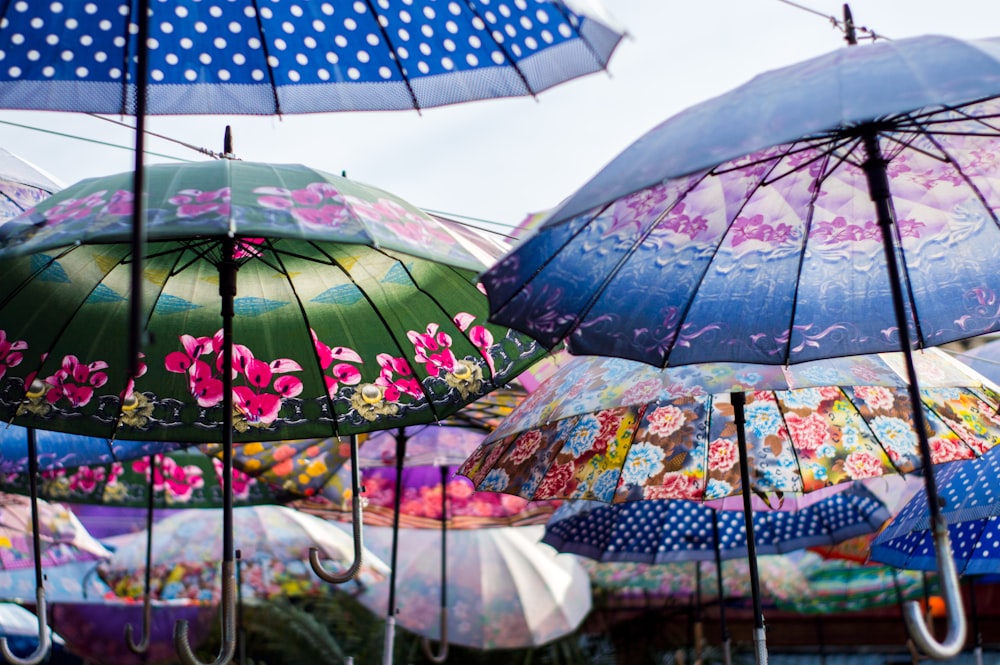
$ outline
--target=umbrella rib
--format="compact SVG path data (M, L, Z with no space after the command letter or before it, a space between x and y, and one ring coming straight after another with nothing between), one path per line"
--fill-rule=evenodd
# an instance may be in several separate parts
M410 79L407 75L398 57L396 56L397 50L389 36L384 23L380 20L381 16L371 0L365 0L365 3L374 18L382 37L389 49L393 62L405 85L414 108L419 114L421 107L411 84Z
M981 203L983 208L993 221L996 226L1000 227L1000 220L992 207L987 200L980 188L973 182L971 177L965 173L961 166L956 160L952 159L947 150L938 141L935 136L928 136L929 140L937 147L941 150L955 170Z
M812 223L814 217L816 200L823 187L817 186L813 188L807 208L807 213L803 230L802 251L798 251L797 273L794 285L790 316L786 329L788 336L785 346L784 359L786 363L790 360L793 349L794 333L794 326L798 310L797 306L799 302L798 295L802 280L802 273L806 255L806 248L810 234ZM843 162L839 157L836 165L828 171L830 156L836 148L835 146L823 156L824 167L821 171L820 183L826 178L828 173L832 173Z
M278 265L275 271L284 277L299 309L302 319L308 330L312 330L307 312L290 273L281 259L281 253L276 250L271 240L265 239L266 244L272 252ZM340 434L335 404L327 389L325 393L330 412L333 425L333 433L339 440ZM325 375L320 364L318 353L313 352L312 357L318 374L321 378ZM341 267L330 258L335 267ZM310 338L308 346L313 346L313 342Z
M267 72L274 103L274 115L282 116L281 106L275 79L275 72L270 60L270 54L260 11L258 0L252 0L252 4L254 11L254 18L257 25L265 67Z
M792 429L788 424L785 411L781 402L778 397L778 391L769 391L773 398L783 426L787 433L798 476L802 482L801 492L805 492L805 481L802 469L801 459L795 442L793 438Z
M530 85L526 77L509 50L503 42L497 41L493 34L493 30L485 29L483 31L488 35L493 44L504 56L521 81L528 94L535 98L536 93ZM488 26L488 22L483 18L471 0L466 0L465 4L468 10L483 23L484 27Z
M607 71L607 61L602 61L597 48L587 39L579 28L576 28L576 35L591 54L602 70ZM553 3L553 8L560 13L567 24L572 25L574 22L571 14L565 4L561 3Z

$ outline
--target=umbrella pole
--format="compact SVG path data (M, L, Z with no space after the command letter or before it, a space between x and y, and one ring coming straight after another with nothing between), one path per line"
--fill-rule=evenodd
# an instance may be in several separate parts
M398 428L395 435L396 449L395 453L396 457L394 494L393 505L392 538L391 542L389 592L383 651L383 665L391 665L393 658L396 606L396 576L398 557L398 542L404 460L406 449L407 436L404 428Z
M881 232L896 321L907 372L909 398L924 473L925 487L935 547L939 577L946 606L948 632L943 642L937 641L921 616L918 604L911 601L904 605L904 617L909 633L920 650L935 659L946 659L957 655L964 646L966 635L966 623L955 562L952 555L947 525L941 513L935 478L933 462L922 405L920 390L912 354L912 346L904 301L901 275L896 256L894 214L885 161L882 155L875 128L867 128L862 135L866 156L863 166Z
M128 354L129 380L139 376L139 363L143 346L143 323L142 290L144 275L143 267L146 237L144 208L145 194L144 150L147 85L147 55L149 0L137 0L135 21L137 25L136 85L136 128L134 152L133 197L131 238L130 307ZM127 100L123 99L122 110L126 111Z
M47 625L47 615L41 558L40 528L38 506L38 488L37 484L38 470L37 448L34 428L28 427L27 437L32 534L36 588L36 613L38 624L38 643L34 652L25 658L18 657L10 650L7 637L0 637L0 652L7 661L15 665L38 665L48 657L51 644L51 635Z
M422 649L426 658L436 664L444 663L448 655L447 618L447 479L448 467L443 465L440 467L441 479L441 490L442 494L441 503L442 516L441 521L441 559L440 576L441 580L440 599L440 652L434 653L428 638L424 637L421 642Z
M717 575L717 592L719 607L720 628L724 665L731 665L731 640L727 625L726 619L722 563L718 522L718 510L712 509L712 521L714 548L714 553Z
M703 648L704 638L702 597L701 587L702 585L702 574L701 561L696 561L695 582L696 586L695 601L695 620L693 629L694 653L695 660L693 665L702 665Z
M156 455L152 454L148 456L149 468L149 480L147 492L146 535L146 563L144 575L143 624L143 638L137 643L133 640L133 626L129 623L124 626L125 638L128 649L137 655L146 653L150 644L150 633L152 620L151 587L151 578L153 535L153 523L155 503L155 467Z
M768 656L759 581L752 515L751 495L748 456L746 441L744 408L746 396L741 392L733 392L730 397L733 405L738 444L742 494L747 543L747 549L754 619L754 634L753 638L757 665L767 665Z
M233 328L234 304L237 282L237 264L234 258L235 244L233 238L226 236L222 242L222 259L219 265L219 289L223 322L223 416L222 421L223 457L223 538L221 621L222 632L220 653L212 665L224 665L232 660L236 649L235 620L236 591L235 584L233 503L233 412L234 408L232 378L233 368ZM179 659L185 665L200 665L188 641L188 621L180 620L175 623L174 640Z

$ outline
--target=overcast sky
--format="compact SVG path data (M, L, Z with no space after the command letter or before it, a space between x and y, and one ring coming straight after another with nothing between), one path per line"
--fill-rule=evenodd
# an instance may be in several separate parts
M844 47L842 35L827 19L779 0L605 0L605 6L630 33L613 56L608 71L569 81L536 98L489 100L416 112L345 113L274 117L218 116L151 117L146 129L219 152L225 127L233 125L237 155L245 160L305 164L382 187L421 207L513 227L527 214L556 205L649 128L688 106L725 92L761 72ZM924 34L944 34L972 38L1000 35L1000 2L979 0L857 0L850 4L856 23L894 40ZM0 145L68 182L132 169L130 152L0 123ZM126 146L134 141L131 130L88 116L55 113L4 111L0 120ZM197 152L151 138L146 149L187 159L204 159ZM842 16L842 3L829 0L802 0L798 3L827 16ZM148 162L167 160L151 155Z

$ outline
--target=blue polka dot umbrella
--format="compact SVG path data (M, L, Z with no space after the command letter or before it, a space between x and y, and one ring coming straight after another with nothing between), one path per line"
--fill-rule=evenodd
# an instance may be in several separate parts
M941 481L939 495L943 502L941 511L948 525L952 551L958 571L964 575L1000 574L1000 466L1000 450L992 450L980 458L941 466L936 472ZM935 551L927 514L926 492L920 490L904 506L872 543L870 558L900 568L931 571L937 568Z
M574 553L601 561L629 561L658 564L674 561L714 559L717 547L723 559L747 556L746 529L742 512L735 510L717 510L695 502L682 500L651 500L611 505L597 502L568 502L563 504L549 520L543 541L562 552ZM753 527L757 553L762 554L781 554L816 545L834 544L852 537L876 531L889 519L890 513L885 504L861 484L838 492L797 511L766 510L753 512Z

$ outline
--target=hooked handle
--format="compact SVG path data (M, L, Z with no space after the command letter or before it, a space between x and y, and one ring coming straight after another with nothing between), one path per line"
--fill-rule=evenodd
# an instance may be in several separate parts
M446 608L442 608L440 623L440 651L435 653L432 648L431 640L426 637L422 638L421 645L425 657L433 663L438 664L444 663L447 659L448 651Z
M356 436L352 436L350 444L352 473L352 527L354 559L351 565L345 572L338 574L329 572L322 566L318 548L312 546L309 550L309 561L313 570L318 577L331 584L340 584L348 582L357 575L363 563L362 530L362 503L360 477L360 466L358 462L358 445Z
M126 643L129 650L133 653L139 655L146 653L150 645L150 638L152 619L152 605L150 596L148 589L143 602L143 637L137 644L133 638L133 626L129 623L125 624L124 630Z
M236 601L235 566L233 560L223 560L222 565L222 642L219 655L211 665L224 665L232 660L236 649L235 610ZM185 665L203 665L196 657L190 645L188 633L188 621L179 619L174 626L174 642L179 660Z
M36 613L39 631L38 644L34 652L25 658L13 654L8 645L7 637L0 638L0 651L7 662L16 665L38 665L46 659L51 645L51 636L47 625L45 591L40 585L36 590Z
M966 620L960 592L956 566L951 550L947 526L943 516L939 515L933 521L933 533L939 578L945 603L947 623L947 634L942 642L938 642L928 627L916 601L907 601L903 607L903 614L909 635L918 649L931 658L941 660L953 657L962 651L966 638Z

